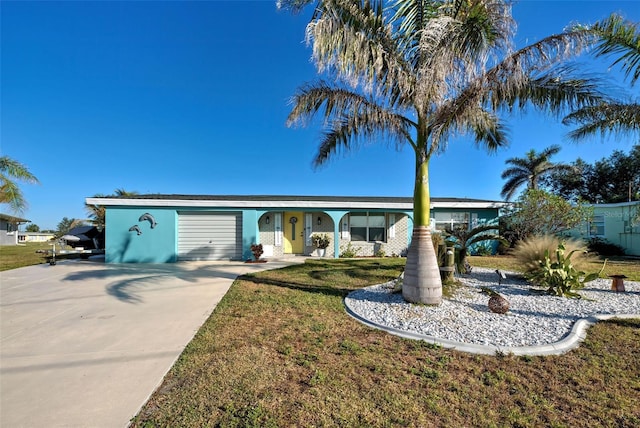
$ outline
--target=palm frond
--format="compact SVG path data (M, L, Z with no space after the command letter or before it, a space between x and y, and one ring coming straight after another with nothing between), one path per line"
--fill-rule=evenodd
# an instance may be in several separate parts
M512 176L503 186L501 192L501 196L507 200L511 200L512 198L520 187L527 183L527 177L523 176Z
M595 105L609 98L598 88L606 86L596 77L584 78L565 77L575 75L573 66L564 66L534 77L521 87L519 91L515 91L511 94L516 97L512 99L504 97L503 102L512 110L517 99L517 107L521 110L525 109L526 103L530 103L538 109L550 112L557 117L563 112L584 106Z
M595 24L592 28L600 37L601 41L595 49L596 56L604 56L619 55L612 65L620 64L627 78L631 77L630 81L632 86L640 77L640 29L639 24L631 22L616 14L612 14L607 18Z
M346 81L354 88L360 85L362 89L369 93L380 90L386 97L400 103L406 98L401 95L414 85L415 79L400 53L391 28L385 21L383 2L379 0L375 1L361 0L356 1L338 0L326 0L321 3L325 8L323 13L319 13L308 25L306 31L306 40L313 48L312 57L320 72L335 73L339 79Z
M276 5L278 9L283 9L292 11L294 13L298 13L307 6L315 2L317 0L277 0Z
M446 142L454 135L470 134L474 136L474 142L478 147L482 147L490 153L508 145L508 131L498 116L492 112L477 105L469 105L463 110L458 111L454 103L446 103L442 106L438 107L432 116L433 120L430 125L431 141L430 153L441 152L446 149Z
M493 233L485 233L476 235L467 240L467 246L469 247L476 243L483 242L488 240L492 240L497 241L505 245L508 245L508 241L503 237L497 234ZM498 227L493 227L494 231Z
M569 133L569 138L575 141L580 141L599 134L603 139L607 134L624 135L634 132L640 131L640 104L636 103L603 103L595 106L588 106L575 111L567 116L563 119L563 124L568 125L580 125L578 128Z
M293 99L293 107L287 122L288 127L300 123L305 124L316 116L322 116L327 130L320 145L314 164L318 166L322 164L334 153L340 150L349 150L355 148L362 142L368 142L381 140L399 147L407 143L415 147L411 133L411 129L417 125L405 117L377 103L373 100L359 93L340 87L333 86L323 82L319 82L301 88Z
M516 176L523 175L523 173L527 172L529 168L527 167L517 166L512 167L508 168L502 172L501 177L503 179L511 178L512 177ZM514 158L506 160L506 163L510 163L514 164L517 162L511 162L515 159ZM516 157L515 160L519 160Z
M410 136L407 128L411 126L405 118L387 110L379 110L374 108L366 111L361 110L356 114L345 114L338 120L334 121L332 126L324 135L313 163L314 167L320 167L336 153L340 151L345 152L359 148L362 144L380 141L395 145L398 150L404 144L410 143Z
M37 178L28 170L26 166L15 160L6 156L2 156L0 159L0 172L3 181L10 180L9 177L32 184L38 184L39 182Z
M20 189L15 182L2 180L0 186L0 203L5 203L9 205L10 209L14 212L19 213L25 211L28 205Z

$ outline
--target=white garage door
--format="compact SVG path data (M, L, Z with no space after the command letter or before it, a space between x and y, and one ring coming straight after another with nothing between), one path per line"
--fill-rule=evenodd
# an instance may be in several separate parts
M240 260L242 256L242 220L241 213L219 213L179 212L178 221L178 260L226 260L233 259Z

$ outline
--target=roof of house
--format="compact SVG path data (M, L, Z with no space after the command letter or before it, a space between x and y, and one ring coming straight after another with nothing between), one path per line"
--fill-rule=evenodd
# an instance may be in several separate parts
M30 222L30 220L12 216L5 214L0 213L0 220L5 220L6 222L13 223L26 223Z
M146 194L121 197L114 196L91 198L85 199L88 204L111 206L172 206L195 207L208 207L212 206L230 208L281 208L286 207L313 208L372 208L413 210L413 197L346 196L305 196L283 195L199 195L177 194ZM502 208L506 202L465 198L443 198L433 197L430 204L434 208Z

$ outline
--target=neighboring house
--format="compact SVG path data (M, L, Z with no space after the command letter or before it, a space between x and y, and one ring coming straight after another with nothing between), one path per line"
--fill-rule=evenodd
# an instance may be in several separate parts
M4 214L0 214L0 245L17 245L19 241L18 234L19 225L29 223L29 220L16 217Z
M51 232L24 232L20 231L18 236L18 240L20 243L29 242L46 242L50 241L55 237L55 233Z
M640 201L608 204L595 204L590 206L593 208L593 217L591 222L569 232L572 236L579 237L586 239L597 238L604 239L611 243L621 246L625 250L625 254L640 256Z
M312 233L328 233L332 240L325 256L337 258L349 243L359 256L371 256L382 250L387 255L403 255L407 250L412 232L412 198L388 197L268 196L171 195L156 194L121 197L86 198L86 204L106 206L105 232L105 258L107 263L132 262L164 263L185 260L245 260L251 258L251 244L262 244L265 258L292 255L317 255L310 238ZM452 224L465 224L470 227L496 219L503 202L452 198L432 198L432 224L436 230Z

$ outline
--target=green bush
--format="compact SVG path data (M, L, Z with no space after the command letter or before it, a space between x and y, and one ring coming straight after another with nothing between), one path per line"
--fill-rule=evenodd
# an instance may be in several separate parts
M610 242L605 239L596 237L589 240L588 245L589 250L598 254L602 256L621 256L625 254L624 248L620 246Z
M602 272L606 264L606 260L599 272L588 274L582 271L577 270L573 265L571 259L573 255L581 251L577 249L573 250L566 254L566 250L564 244L560 243L555 251L555 261L552 260L549 249L545 250L545 255L537 264L537 268L526 273L525 275L535 286L547 287L547 292L553 295L580 298L581 296L575 291L583 288L585 283L595 280Z
M349 242L345 248L342 248L342 251L339 256L341 258L352 258L356 257L358 252L362 248L352 246L351 242Z
M374 253L375 257L382 258L386 256L386 254L385 250L381 247Z

